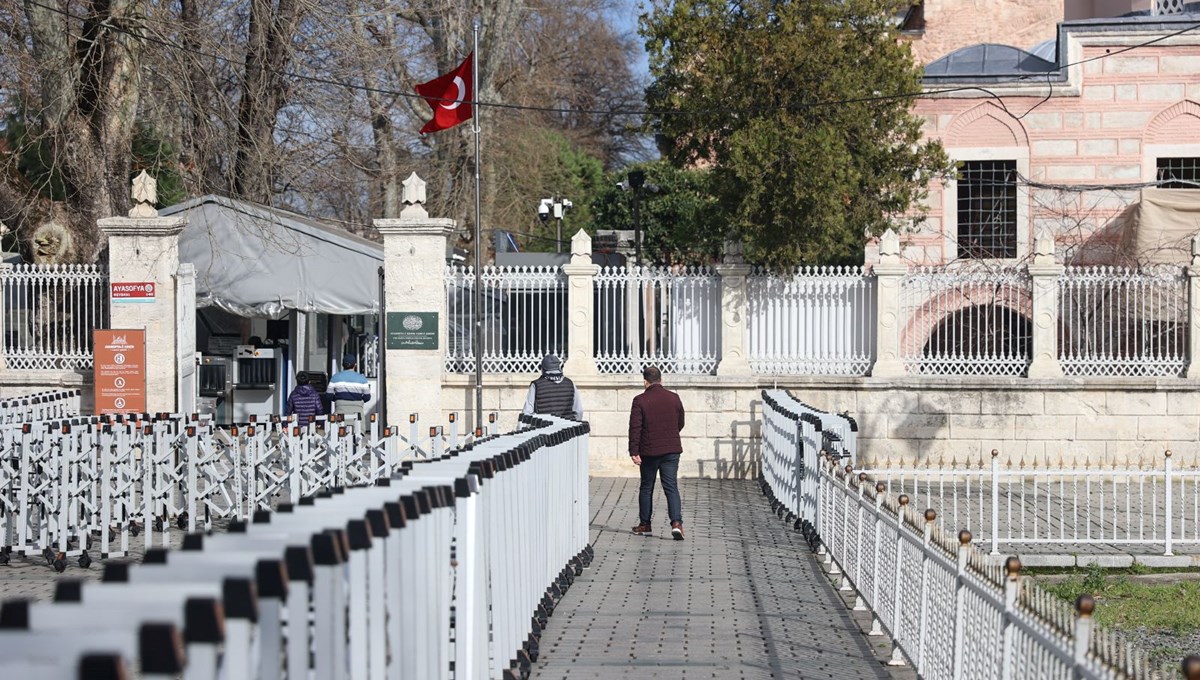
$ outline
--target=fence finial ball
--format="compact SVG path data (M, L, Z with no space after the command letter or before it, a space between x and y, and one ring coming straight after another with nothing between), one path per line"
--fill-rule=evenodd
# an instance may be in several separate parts
M849 474L853 472L853 466L849 464L844 467L846 473Z
M924 517L927 522L931 522L935 521L937 517L937 513L934 509L930 508L925 511Z
M1018 557L1014 556L1007 557L1005 564L1005 568L1010 578L1016 578L1022 567L1021 563Z
M879 493L883 493L886 489L886 485L882 482L878 482L875 486L875 490Z
M1092 595L1084 593L1082 594L1076 599L1075 604L1076 611L1080 616L1089 617L1093 614L1095 607L1095 600Z
M1183 660L1181 668L1183 672L1183 675L1186 680L1200 680L1200 655L1190 655Z
M868 475L864 472L860 472L858 478L860 482L865 482L867 479Z
M992 449L991 454L992 457L995 458L999 456L999 451L996 449Z
M973 538L972 533L968 530L964 529L959 532L958 537L959 541L962 546L968 546L972 542Z
M1166 450L1164 454L1166 458L1169 458L1173 456L1172 451L1168 449L1169 450Z
M909 502L909 497L905 494L899 495L898 501L901 506L906 506Z

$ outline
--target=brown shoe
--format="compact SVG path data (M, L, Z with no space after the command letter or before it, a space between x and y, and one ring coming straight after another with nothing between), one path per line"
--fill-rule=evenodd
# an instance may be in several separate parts
M684 540L684 534L682 524L681 522L672 522L671 525L672 529L671 530L674 540L679 541Z
M637 535L641 535L648 536L652 533L651 525L647 523L640 523L634 527L633 526L632 532Z

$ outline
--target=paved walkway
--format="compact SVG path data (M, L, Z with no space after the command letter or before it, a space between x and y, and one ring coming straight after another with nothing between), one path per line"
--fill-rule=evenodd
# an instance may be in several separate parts
M637 520L637 481L630 479L592 479L591 488L593 563L575 582L557 608L540 642L540 657L531 676L535 680L602 678L723 678L890 678L876 655L891 648L886 639L865 637L801 537L773 515L756 483L740 481L681 480L686 542L671 541L661 489L656 491L655 537L638 537L629 532Z

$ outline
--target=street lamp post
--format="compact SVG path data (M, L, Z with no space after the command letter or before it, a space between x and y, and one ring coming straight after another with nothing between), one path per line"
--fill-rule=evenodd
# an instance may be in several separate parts
M556 253L562 253L563 222L566 212L573 207L573 203L568 199L545 198L540 201L538 208L538 216L544 223L552 217L557 220L556 244Z
M656 195L659 191L659 186L646 182L645 172L639 169L630 171L626 180L617 184L621 189L632 192L631 207L635 233L635 265L640 267L642 263L641 251L642 247L642 225L640 209L640 204L643 190Z

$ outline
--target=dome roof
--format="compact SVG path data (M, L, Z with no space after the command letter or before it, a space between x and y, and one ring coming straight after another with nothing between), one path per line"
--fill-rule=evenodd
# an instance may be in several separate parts
M1041 42L1029 49L1028 53L1034 56L1053 62L1057 62L1057 48L1058 42L1057 38L1052 38Z
M929 64L925 70L925 77L987 77L1044 73L1057 71L1058 67L1055 62L1012 46L988 43L969 46L955 51Z

